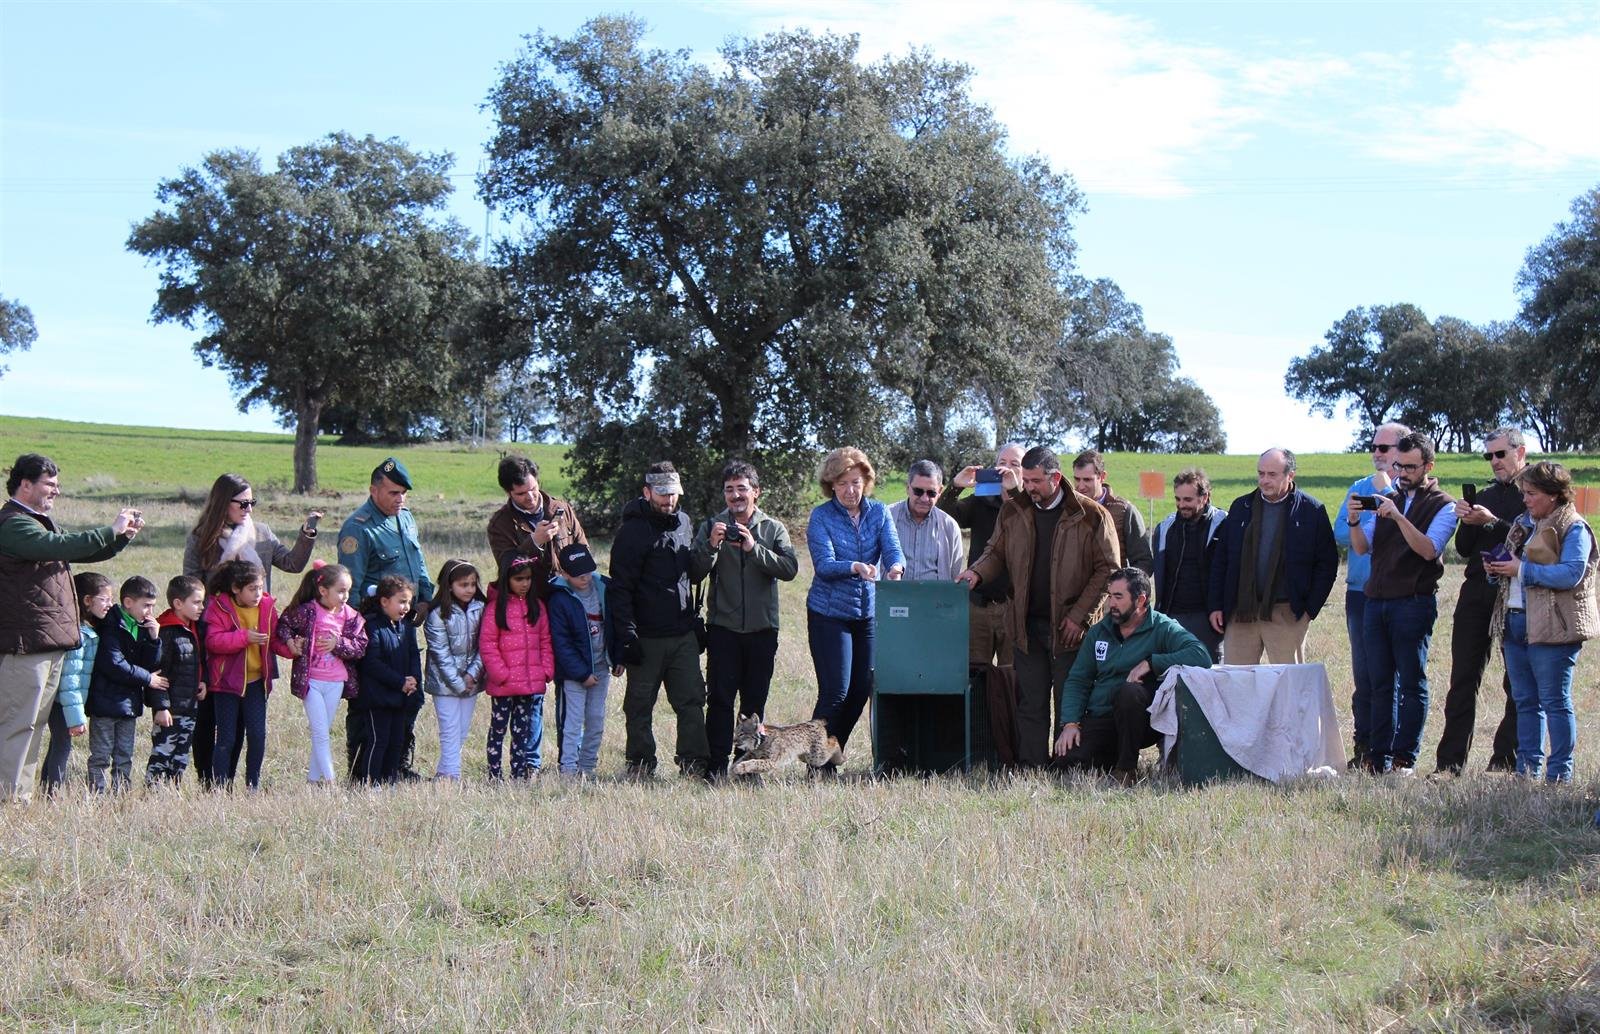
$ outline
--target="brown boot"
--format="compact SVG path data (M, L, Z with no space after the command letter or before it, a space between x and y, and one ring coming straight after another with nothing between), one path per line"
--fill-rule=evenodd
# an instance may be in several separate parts
M1137 780L1137 774L1136 770L1131 770L1115 769L1112 773L1113 777L1118 784L1123 787L1130 787L1134 785Z

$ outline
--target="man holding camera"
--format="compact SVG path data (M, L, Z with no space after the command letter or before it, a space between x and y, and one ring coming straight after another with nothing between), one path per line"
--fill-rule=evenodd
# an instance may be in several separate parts
M889 513L895 525L905 559L904 579L910 581L952 581L964 569L960 526L952 516L936 508L935 503L942 491L942 471L934 461L923 459L912 464L908 473L907 498L890 506Z
M1482 554L1503 547L1513 522L1526 510L1516 479L1526 465L1526 445L1521 430L1504 426L1488 433L1483 458L1490 464L1494 479L1487 487L1465 486L1472 491L1453 505L1459 523L1455 539L1456 552L1468 561L1452 622L1450 686L1444 704L1444 728L1436 751L1436 776L1460 775L1465 766L1476 719L1476 697L1493 644L1490 626L1498 589L1486 579ZM1494 735L1489 771L1515 771L1517 717L1508 674L1502 681L1507 707Z
M80 645L79 606L69 564L106 561L120 552L145 524L137 509L123 509L110 526L72 534L62 532L49 515L59 491L59 468L46 456L30 453L18 457L7 476L8 501L0 509L0 803L12 797L28 800L37 779L37 761L43 733L54 703L65 655Z
M707 601L707 689L706 730L710 756L708 776L718 780L726 775L731 754L735 713L764 715L775 663L779 623L779 582L796 578L799 560L783 523L758 510L759 474L751 464L734 459L722 471L725 509L701 523L694 538L691 573L696 581L710 574Z
M1363 631L1366 640L1371 706L1365 767L1372 771L1413 775L1426 717L1428 698L1426 662L1437 611L1437 586L1444 569L1443 554L1458 521L1451 501L1430 474L1434 464L1434 446L1426 435L1415 433L1400 437L1390 466L1395 485L1391 495L1349 495L1347 522L1353 552L1370 556L1371 566L1366 583ZM1376 526L1370 538L1361 524L1360 511L1376 511Z
M965 565L970 567L982 556L994 531L1002 507L1009 498L1021 495L1021 461L1025 450L1019 443L1007 443L998 450L993 467L968 466L956 474L937 502L938 508L953 517L959 528L970 530L970 541ZM997 658L1000 665L1009 665L1012 659L1009 641L1006 636L1005 604L1011 597L1011 580L1006 572L1000 571L971 591L969 618L969 665L982 668ZM974 495L963 497L962 491L973 488Z
M584 531L571 506L564 500L553 497L540 488L538 463L519 455L508 455L500 461L497 474L500 486L507 494L507 502L493 514L488 523L486 533L491 552L497 564L506 553L537 557L543 564L546 576L557 573L559 566L558 554L560 549L569 544L588 544Z

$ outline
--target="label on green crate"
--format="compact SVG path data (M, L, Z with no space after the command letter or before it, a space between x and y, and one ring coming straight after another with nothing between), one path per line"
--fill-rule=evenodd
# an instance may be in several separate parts
M909 607L901 606L891 606L889 609L889 616L892 618L902 618L909 617Z

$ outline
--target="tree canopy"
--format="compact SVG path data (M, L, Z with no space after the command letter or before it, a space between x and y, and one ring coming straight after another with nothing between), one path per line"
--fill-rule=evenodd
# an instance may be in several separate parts
M862 65L854 38L791 32L725 45L716 70L678 54L641 48L641 22L602 17L568 40L538 35L504 71L489 100L497 123L481 188L485 200L517 218L521 232L498 252L518 292L532 347L560 398L581 403L568 421L580 493L607 506L636 488L646 462L669 455L700 484L723 459L738 455L761 463L767 480L800 481L819 446L849 441L872 447L901 425L930 450L944 444L951 414L964 405L1020 409L1041 358L1060 342L1065 309L1059 296L1073 256L1069 219L1080 203L1071 181L1037 160L1006 157L1002 127L968 96L969 70L919 54Z
M1572 201L1572 220L1557 225L1551 234L1529 251L1515 283L1523 304L1518 319L1526 333L1524 365L1532 381L1525 390L1525 405L1531 417L1542 418L1552 438L1545 443L1549 450L1600 446L1600 189L1599 185Z
M28 350L37 338L35 323L31 310L20 302L0 297L0 355ZM0 362L0 376L4 375L8 367Z
M253 151L218 150L157 189L161 210L134 227L126 245L162 267L152 320L206 330L194 347L203 362L226 371L242 409L264 402L296 427L294 486L299 493L316 488L315 444L324 414L336 410L408 414L437 405L465 364L480 361L483 349L464 345L488 287L484 268L473 259L474 242L458 223L435 215L450 191L450 155L417 155L399 141L337 134L283 153L274 171L265 171Z

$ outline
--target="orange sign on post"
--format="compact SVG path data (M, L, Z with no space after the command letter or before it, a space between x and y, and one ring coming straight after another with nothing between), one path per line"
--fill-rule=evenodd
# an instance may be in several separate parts
M1600 513L1600 489L1592 487L1576 487L1575 492L1575 499L1576 507L1580 514L1589 515Z
M1166 484L1164 476L1160 471L1144 471L1139 474L1139 491L1140 497L1149 500L1163 499L1166 489Z

